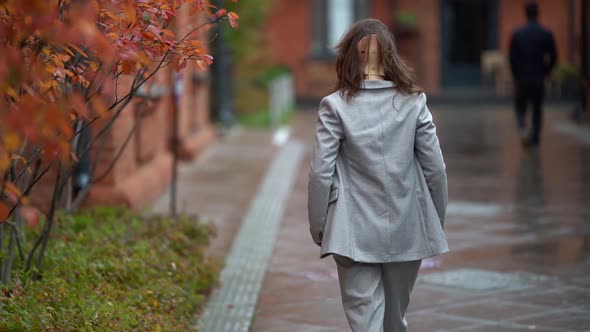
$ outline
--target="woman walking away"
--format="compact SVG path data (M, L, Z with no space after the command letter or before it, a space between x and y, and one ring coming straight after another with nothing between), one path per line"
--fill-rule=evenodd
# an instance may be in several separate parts
M308 203L310 230L314 242L321 246L321 258L332 255L336 262L344 310L351 329L355 332L390 332L407 331L405 314L422 259L447 252L448 248L443 229L447 200L447 182L444 163L432 117L426 105L426 96L416 84L411 69L397 53L393 36L386 26L377 20L371 19L357 22L338 44L337 67L338 84L335 92L323 99L320 104L315 143L309 176Z

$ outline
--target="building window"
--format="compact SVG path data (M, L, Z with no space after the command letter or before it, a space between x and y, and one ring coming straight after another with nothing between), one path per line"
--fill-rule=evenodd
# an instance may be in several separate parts
M343 35L354 22L354 0L326 0L327 28L327 37L328 47L332 48L336 46Z
M332 58L335 54L335 47L346 32L354 22L368 17L369 10L371 1L363 0L312 0L312 55L316 57L325 57Z

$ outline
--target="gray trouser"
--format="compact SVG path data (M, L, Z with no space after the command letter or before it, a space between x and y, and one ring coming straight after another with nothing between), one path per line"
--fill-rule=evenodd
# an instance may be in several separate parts
M407 262L377 263L358 263L344 256L333 255L337 266L343 305L348 322L353 332L407 332L407 324L405 318L405 314L413 287L417 278L421 260Z

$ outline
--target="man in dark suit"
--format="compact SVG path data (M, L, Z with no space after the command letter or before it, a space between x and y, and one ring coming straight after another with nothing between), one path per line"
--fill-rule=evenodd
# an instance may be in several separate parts
M544 94L544 80L551 72L557 60L555 41L552 33L538 23L538 5L534 2L529 2L525 7L528 23L513 33L510 44L510 63L516 89L515 107L517 122L523 145L535 147L540 143L540 135L542 124L542 105ZM526 120L526 111L529 104L533 106L532 123L532 128L527 131Z

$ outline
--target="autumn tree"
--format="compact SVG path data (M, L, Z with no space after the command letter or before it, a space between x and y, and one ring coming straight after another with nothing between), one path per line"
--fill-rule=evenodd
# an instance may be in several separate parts
M170 65L181 71L189 61L195 61L204 70L214 59L204 51L206 46L192 36L198 29L207 29L212 24L227 19L235 28L238 15L215 7L206 0L0 0L0 182L0 280L8 284L15 256L28 271L39 272L60 200L80 159L86 156L100 141L127 105L135 99L138 91L163 67ZM43 221L41 235L27 246L22 237L22 228L25 223L36 224L39 220L39 212L29 204L27 197L35 185L52 169L56 170L50 207ZM204 16L203 24L196 26L186 35L178 36L173 32L174 19L182 5L193 15ZM80 135L84 131L91 132L90 139L82 145ZM77 208L75 203L69 210Z

